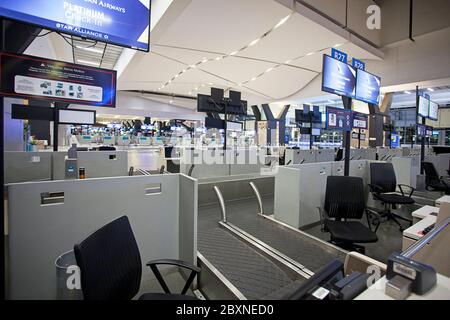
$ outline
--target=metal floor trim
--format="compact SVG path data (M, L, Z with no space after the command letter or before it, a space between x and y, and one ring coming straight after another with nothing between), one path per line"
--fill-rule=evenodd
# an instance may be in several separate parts
M238 288L229 281L212 263L202 254L198 251L197 252L197 259L201 260L201 261L224 285L225 286L240 300L247 300L247 299ZM201 292L201 288L199 288L200 290Z

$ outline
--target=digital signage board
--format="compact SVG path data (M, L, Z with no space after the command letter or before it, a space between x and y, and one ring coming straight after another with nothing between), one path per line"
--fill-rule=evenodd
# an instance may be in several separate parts
M0 52L0 94L13 97L22 97L30 99L39 99L51 101L60 101L78 104L85 104L94 106L115 107L117 74L116 71L80 65L26 55L20 55L4 52Z
M1 0L0 5L0 16L9 19L41 27L47 29L76 36L144 51L149 51L150 18L151 0L66 0Z

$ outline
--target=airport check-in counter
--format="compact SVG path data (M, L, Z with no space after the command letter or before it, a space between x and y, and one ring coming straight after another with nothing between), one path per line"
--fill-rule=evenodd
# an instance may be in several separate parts
M261 173L265 170L269 170L269 166L265 164L273 161L273 157L265 155L263 159L259 158L258 149L250 149L245 149L227 150L225 155L224 151L220 149L185 149L180 160L180 172L199 179L225 177L239 175L257 174Z
M310 150L290 149L285 149L285 164L294 165L306 163L327 162L334 161L335 153L333 149Z
M396 149L392 149L384 147L377 147L376 151L378 155L378 160L381 161L391 162L394 157L400 157L404 156L404 150L398 148Z
M320 163L307 164L279 167L275 177L274 219L298 229L320 222L320 217L317 207L323 207L327 180L328 176L344 175L344 162L324 162ZM357 176L362 178L366 187L370 182L370 170L369 163L374 161L366 160L350 161L350 176ZM369 198L369 191L367 186L366 191L367 198Z
M4 164L5 184L31 181L44 181L52 179L52 152L4 152Z
M362 149L351 149L350 152L350 160L376 160L376 149L374 148L364 148Z
M122 177L76 180L20 183L7 185L8 200L9 236L9 245L7 249L9 253L9 290L7 294L9 299L55 299L57 295L57 275L54 261L62 254L72 250L74 245L105 224L123 215L127 215L131 223L141 255L143 266L142 270L147 272L145 264L148 260L165 258L179 259L196 265L198 183L195 179L179 174L148 176ZM143 281L148 281L147 273L143 271Z
M450 154L441 154L437 155L429 155L425 157L425 161L433 163L439 175L444 177L448 176L447 170L449 170L450 164Z
M86 178L98 178L103 177L124 176L128 175L128 155L126 151L86 151L84 152L77 152L77 160L78 168L83 167L85 168ZM53 180L61 180L65 179L65 159L68 153L64 152L53 152Z
M417 187L417 176L420 175L420 157L414 156L416 157L396 157L392 158L392 162L396 176L397 184L405 184L411 186L415 188Z
M14 183L32 181L61 180L65 180L65 164L67 152L5 152L5 183ZM77 152L77 164L78 168L85 167L86 178L93 178L119 176L124 176L128 175L128 155L126 151L85 151L81 152Z

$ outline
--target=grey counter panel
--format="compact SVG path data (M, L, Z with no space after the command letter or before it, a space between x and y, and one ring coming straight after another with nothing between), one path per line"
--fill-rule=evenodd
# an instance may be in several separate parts
M49 180L51 179L52 157L52 152L5 152L4 157L5 184L32 181L38 181Z
M56 273L54 263L56 258L61 254L72 249L74 244L105 224L122 215L128 215L140 250L144 271L146 261L158 258L180 258L180 233L183 238L183 259L195 259L195 253L189 251L195 249L195 243L186 243L195 240L195 236L190 234L195 228L195 220L180 231L179 223L196 219L196 201L197 193L195 182L182 180L180 186L180 175L165 175L124 177L12 184L8 186L9 243L10 261L10 286L9 299L54 299L56 294ZM60 204L41 205L41 196L42 192L64 192L64 202ZM161 192L147 194L146 189L161 185ZM183 203L181 212L180 193Z

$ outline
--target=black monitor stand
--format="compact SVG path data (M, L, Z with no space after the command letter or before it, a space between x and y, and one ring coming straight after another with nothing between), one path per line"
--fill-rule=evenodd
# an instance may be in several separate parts
M344 136L343 142L343 146L345 150L344 159L344 176L349 176L350 166L350 157L351 137L351 131L345 131ZM345 109L350 110L351 110L352 102L352 98L351 98L343 96L342 97L343 104Z

